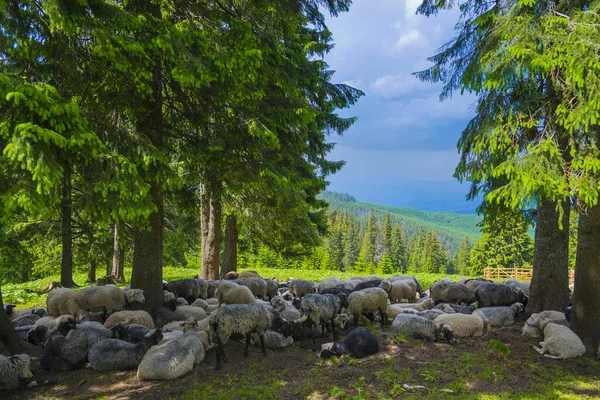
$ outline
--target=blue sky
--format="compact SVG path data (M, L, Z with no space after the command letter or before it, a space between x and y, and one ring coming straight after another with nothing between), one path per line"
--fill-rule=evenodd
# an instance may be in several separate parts
M421 0L354 0L349 12L328 20L328 26L333 33L335 47L325 59L336 73L333 81L347 83L362 90L367 94L356 105L341 115L356 115L360 120L341 137L330 137L337 145L330 158L347 162L343 170L330 177L329 190L350 193L360 200L388 205L407 206L430 210L456 212L474 212L477 204L464 200L468 187L452 177L459 155L455 146L462 130L474 113L474 96L455 94L453 99L439 103L440 86L420 82L410 73L429 67L426 58L454 36L453 28L458 16L457 11L446 11L435 17L428 18L414 14Z

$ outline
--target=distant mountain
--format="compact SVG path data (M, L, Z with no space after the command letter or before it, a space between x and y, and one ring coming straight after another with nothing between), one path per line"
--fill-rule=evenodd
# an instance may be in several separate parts
M328 202L330 210L337 209L348 212L366 223L371 208L373 208L376 216L380 223L384 220L386 213L390 213L392 224L398 223L403 226L410 238L418 234L421 224L425 230L436 230L443 242L448 243L453 251L457 251L461 242L468 236L472 244L480 238L480 228L476 225L481 221L481 217L476 215L426 211L411 208L388 206L358 201L354 196L347 194L325 191L318 196Z

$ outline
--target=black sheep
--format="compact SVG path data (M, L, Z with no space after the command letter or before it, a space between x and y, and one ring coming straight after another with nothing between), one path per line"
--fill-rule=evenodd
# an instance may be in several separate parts
M379 350L379 344L377 338L367 329L363 327L359 327L357 328L351 328L347 331L344 339L334 342L330 349L324 349L319 352L318 356L322 358L329 358L333 356L338 356L346 354L356 358L363 358L370 355L376 354Z
M353 290L353 292L369 288L379 287L379 286L383 280L384 279L377 278L375 279L374 279L358 283Z

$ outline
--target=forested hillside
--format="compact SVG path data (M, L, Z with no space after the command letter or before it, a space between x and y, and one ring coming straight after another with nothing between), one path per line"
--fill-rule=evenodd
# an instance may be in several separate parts
M447 244L453 251L457 251L462 241L468 236L472 244L479 239L481 229L478 225L481 221L481 217L475 215L425 211L413 208L408 208L380 205L371 203L361 202L351 195L325 191L318 197L328 202L330 211L336 209L349 212L361 222L366 225L370 210L374 210L376 219L381 222L385 219L386 212L390 214L392 224L401 224L409 237L417 236L422 225L425 230L435 230L443 242Z

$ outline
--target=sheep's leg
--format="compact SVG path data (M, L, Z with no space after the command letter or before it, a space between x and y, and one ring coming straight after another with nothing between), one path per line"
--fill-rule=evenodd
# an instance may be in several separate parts
M337 336L335 328L335 317L331 319L331 322L333 334L333 339L334 341L337 340Z
M544 351L544 347L542 344L542 348L538 348L535 346L531 346L540 354L544 354L545 350Z
M321 320L321 338L325 337L326 322L322 319Z
M381 328L384 328L387 322L386 319L386 315L383 310L383 309L379 308L381 309L378 310L380 314L380 320Z
M216 335L217 342L216 357L216 368L217 370L221 369L221 357L223 353L222 344L219 335Z
M247 335L246 333L246 341L245 345L244 354L243 353L244 358L247 358L249 355L249 350L248 352L250 342L251 334L252 333L248 333Z
M261 346L261 350L264 356L266 356L267 355L264 340L264 333L260 335L259 335Z
M544 356L552 359L561 359L563 358L559 356L555 356L550 354L544 354Z

